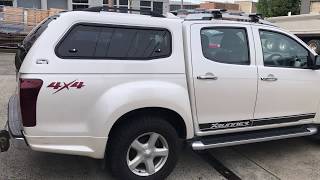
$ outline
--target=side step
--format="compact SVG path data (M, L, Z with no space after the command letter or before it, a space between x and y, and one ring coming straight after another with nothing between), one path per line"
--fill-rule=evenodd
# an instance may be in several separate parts
M291 127L272 129L252 131L248 132L234 133L219 135L200 137L195 140L191 143L193 150L203 150L213 148L230 146L244 144L267 141L283 139L290 138L305 136L313 135L317 133L318 129L316 126L295 126Z

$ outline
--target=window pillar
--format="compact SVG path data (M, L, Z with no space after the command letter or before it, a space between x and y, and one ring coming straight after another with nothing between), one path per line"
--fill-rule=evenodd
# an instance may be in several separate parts
M13 7L17 7L17 0L13 0Z
M43 9L47 10L47 0L41 0L41 9Z

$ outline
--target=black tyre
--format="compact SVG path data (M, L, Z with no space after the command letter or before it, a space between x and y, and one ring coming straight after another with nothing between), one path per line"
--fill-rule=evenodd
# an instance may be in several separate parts
M312 40L308 42L308 44L316 53L320 54L320 40Z
M108 145L109 150L107 153L107 160L112 173L116 178L126 180L160 180L166 178L173 170L176 164L181 145L176 131L169 123L160 118L152 117L143 117L139 118L131 119L116 129L112 136Z

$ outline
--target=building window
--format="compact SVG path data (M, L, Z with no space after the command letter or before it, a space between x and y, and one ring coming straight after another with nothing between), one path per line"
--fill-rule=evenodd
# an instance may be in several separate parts
M128 4L128 0L113 0L113 7L115 8L119 8L120 10L120 12L127 13L128 11L129 6Z
M109 0L103 0L103 6L108 6L109 4Z
M0 6L13 6L13 4L12 0L0 0Z
M113 0L113 5L115 8L119 7L116 5L118 5L117 0Z
M163 14L163 2L153 2L153 12L160 14Z
M84 9L89 7L88 0L72 0L72 9L75 10Z
M126 12L124 13L128 12L128 0L118 0L119 2L118 8L121 9L120 12Z
M151 9L152 9L151 5L151 1L140 1L140 6L141 14L146 14L146 15L150 14Z

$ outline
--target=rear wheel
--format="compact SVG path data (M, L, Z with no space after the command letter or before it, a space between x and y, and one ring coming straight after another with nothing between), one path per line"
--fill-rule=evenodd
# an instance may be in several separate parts
M316 53L320 54L320 40L312 40L308 42L308 44Z
M145 180L164 179L169 175L175 166L180 148L180 145L176 131L169 123L159 118L146 118L138 118L129 122L131 123L124 124L115 130L115 133L112 135L109 148L109 152L107 155L109 159L109 165L114 176L120 179L137 180Z

